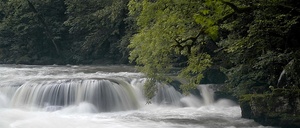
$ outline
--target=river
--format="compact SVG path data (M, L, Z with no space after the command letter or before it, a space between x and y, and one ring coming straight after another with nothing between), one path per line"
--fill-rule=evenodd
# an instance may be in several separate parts
M221 128L225 128L264 127L251 120L241 118L241 111L240 107L229 100L224 99L216 101L213 100L213 91L206 85L198 85L201 96L194 95L184 96L177 91L171 86L157 83L158 91L151 104L147 104L143 94L143 85L146 79L142 73L136 72L135 68L128 66L47 66L11 65L0 65L0 128Z

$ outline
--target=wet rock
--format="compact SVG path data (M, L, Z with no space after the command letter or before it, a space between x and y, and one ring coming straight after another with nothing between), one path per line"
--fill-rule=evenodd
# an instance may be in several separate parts
M242 117L244 118L253 119L257 122L263 125L272 126L279 126L284 128L287 127L287 128L294 127L300 127L300 91L299 89L295 90L291 89L275 89L272 93L268 94L253 94L243 95L239 100L242 112Z

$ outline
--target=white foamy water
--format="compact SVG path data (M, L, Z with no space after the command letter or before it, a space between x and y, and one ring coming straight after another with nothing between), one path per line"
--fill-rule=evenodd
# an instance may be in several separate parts
M143 74L135 72L134 68L126 66L37 66L15 65L0 65L0 128L217 128L226 127L230 128L241 127L263 127L250 120L240 118L242 113L239 107L229 100L213 101L213 91L207 86L200 85L199 88L201 95L197 96L193 95L185 96L181 94L172 87L168 85L159 84L157 93L153 100L152 104L147 104L143 95L143 85L146 79Z

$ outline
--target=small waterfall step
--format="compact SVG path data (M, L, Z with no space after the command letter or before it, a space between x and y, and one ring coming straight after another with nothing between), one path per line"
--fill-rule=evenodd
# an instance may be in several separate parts
M20 86L14 93L12 97L11 104L12 107L18 107L23 106L32 107L48 108L48 109L56 107L57 108L66 106L79 104L83 102L87 102L93 105L100 111L120 111L136 109L139 107L137 99L133 92L132 88L126 81L117 83L114 81L102 79L67 79L61 80L29 81Z

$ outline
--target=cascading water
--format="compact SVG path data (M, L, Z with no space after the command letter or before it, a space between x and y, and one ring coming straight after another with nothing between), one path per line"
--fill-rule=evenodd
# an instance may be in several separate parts
M69 127L84 128L112 127L116 128L133 127L139 128L142 127L159 127L163 128L168 127L181 127L185 128L204 127L255 127L259 126L251 120L241 119L240 110L238 106L231 105L228 101L216 102L213 101L213 91L206 85L199 85L200 96L193 95L185 96L178 92L171 86L157 83L158 89L151 105L147 105L143 93L143 86L146 80L143 74L135 72L134 68L123 66L37 66L15 65L0 65L0 128L65 128Z
M202 98L203 96L204 103L205 105L209 105L214 103L214 94L213 90L209 87L211 85L199 85L198 88L201 93Z
M29 81L20 86L16 91L13 97L12 96L11 106L14 107L26 106L31 107L50 107L52 108L56 106L59 108L66 106L77 104L84 102L90 103L96 107L100 112L105 111L115 111L135 109L138 108L136 97L129 92L132 90L129 84L123 85L107 80L87 79L89 80L74 79L66 80L49 80L33 81Z
M166 85L160 84L158 87L157 93L156 94L153 99L154 103L162 104L165 105L179 105L180 99L184 96L174 89L174 87Z
M285 84L281 82L284 80L282 80L284 76L286 73L285 68L281 73L278 79L277 84L277 88L280 84ZM282 86L283 85L281 85L281 86Z

